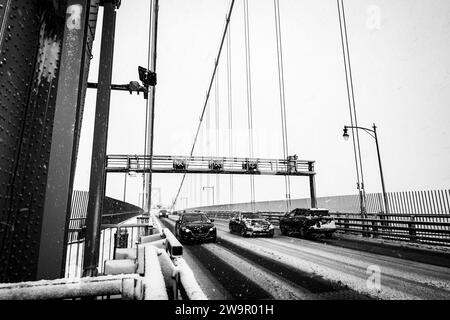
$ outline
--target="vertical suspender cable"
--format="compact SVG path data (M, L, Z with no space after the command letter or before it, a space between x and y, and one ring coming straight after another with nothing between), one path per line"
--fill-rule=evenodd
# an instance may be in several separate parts
M210 139L210 117L211 111L210 107L210 103L208 100L206 111L206 126L205 124L206 132L206 154L208 157L211 156ZM210 202L210 195L209 191L210 183L210 175L208 174L206 178L207 181L206 185L208 188L206 189L207 201L207 206L211 205Z
M354 95L354 88L353 83L351 63L350 56L350 51L348 41L347 29L344 4L343 0L341 0L342 10L342 14L344 26L345 37L347 52L347 57L349 70L350 82L351 91L352 97L353 109L353 113L355 121L355 126L358 126L355 98ZM365 214L366 208L365 210L366 204L365 189L363 169L363 165L362 161L360 143L359 135L359 131L357 129L356 132L359 161L360 165L361 183L360 187L362 191L363 199L363 213Z
M249 23L248 4L248 0L244 0L244 16L245 38L245 43L246 65L247 99L248 126L249 138L249 152L250 158L253 158L253 121L252 98L251 68L250 44L249 31ZM251 197L252 211L255 211L255 189L254 176L250 174L250 183Z
M220 73L219 72L219 67L216 75L215 92L215 122L216 144L216 156L219 157L220 155L220 120L219 122L220 116L219 112L220 110L220 98L219 83L220 85L219 77ZM219 174L216 174L216 189L215 187L214 191L216 194L216 203L219 203L220 197L220 179Z
M343 0L337 0L338 13L339 19L341 42L343 54L346 82L348 100L351 126L358 126L356 112L351 66L348 43L347 30ZM357 179L357 188L360 195L360 205L361 213L365 212L365 197L364 184L361 155L358 130L352 129L352 136L356 169Z
M277 53L278 83L279 81L279 94L281 114L282 133L283 151L284 160L288 161L288 157L289 153L288 148L287 118L286 112L285 97L284 65L283 61L281 23L281 18L279 4L279 0L274 0L275 26L276 31ZM290 210L291 203L290 196L290 177L285 175L286 205L286 211Z
M231 30L227 34L227 76L228 84L227 88L228 98L228 123L229 145L229 156L232 157L233 155L233 136L232 132L233 128L232 95L232 71L231 48ZM230 175L230 203L233 203L233 192L234 194L233 185L233 175Z

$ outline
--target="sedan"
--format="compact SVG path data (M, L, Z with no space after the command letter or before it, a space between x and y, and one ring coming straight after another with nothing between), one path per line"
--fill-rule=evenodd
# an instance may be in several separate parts
M251 236L257 236L259 235L264 236L273 237L274 233L274 227L268 220L264 218L258 213L239 213L230 219L229 224L229 228L230 232L234 232L238 233L244 237L248 235Z

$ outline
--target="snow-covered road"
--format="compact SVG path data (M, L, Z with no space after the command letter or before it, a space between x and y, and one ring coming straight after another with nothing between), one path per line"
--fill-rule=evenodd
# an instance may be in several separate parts
M380 299L450 299L450 268L340 247L320 242L282 236L277 234L274 238L244 238L229 232L227 221L215 220L218 231L218 240L217 244L187 245L185 259L194 271L204 291L210 299L247 298L265 298L263 291L270 298L280 299L363 298L367 296ZM172 226L174 222L162 219L167 226ZM242 290L242 297L237 293Z

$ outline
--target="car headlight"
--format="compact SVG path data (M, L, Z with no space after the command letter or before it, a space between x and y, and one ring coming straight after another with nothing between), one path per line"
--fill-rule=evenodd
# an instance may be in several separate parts
M271 223L269 226L269 229L274 229L274 227Z
M185 227L182 227L181 230L185 232L191 232L191 230Z
M209 231L211 232L216 230L216 227L214 226L210 228Z

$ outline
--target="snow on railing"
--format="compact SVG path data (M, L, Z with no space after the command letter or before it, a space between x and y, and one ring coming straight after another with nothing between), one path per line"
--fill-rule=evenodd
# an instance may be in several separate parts
M189 267L184 259L185 258L180 258L182 257L174 259L174 263L177 267L178 271L176 275L177 282L181 284L180 288L181 294L184 298L191 300L207 300L206 296L203 292L195 278L195 277L190 267Z
M160 269L164 277L165 285L172 288L172 299L177 300L179 299L179 293L181 293L181 298L191 300L206 300L207 298L200 287L191 269L182 257L183 247L170 230L166 228L161 228L162 233L159 235L153 235L145 237L141 237L141 243L139 247L143 246L148 247L154 247L158 254ZM165 237L162 243L161 241L161 237Z
M118 276L109 276L89 277L78 279L68 279L46 280L27 282L0 284L0 300L33 300L56 299L67 299L85 297L112 295L121 295L122 299L143 299L143 285L142 277L135 275L120 275Z
M166 291L166 287L160 264L158 258L157 251L158 249L152 246L147 246L144 248L145 252L145 264L144 287L145 287L144 298L146 300L168 300L168 296Z

